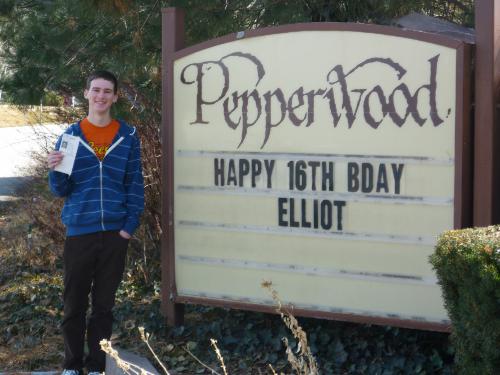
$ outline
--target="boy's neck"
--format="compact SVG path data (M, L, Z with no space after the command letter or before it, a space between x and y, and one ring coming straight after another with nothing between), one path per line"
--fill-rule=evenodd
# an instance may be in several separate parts
M100 127L104 127L108 125L112 120L110 113L100 114L93 113L89 113L87 117L88 121L94 125Z

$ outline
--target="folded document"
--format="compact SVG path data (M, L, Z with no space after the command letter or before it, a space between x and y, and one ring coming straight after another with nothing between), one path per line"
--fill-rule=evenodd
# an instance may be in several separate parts
M59 149L63 154L64 156L60 164L59 164L53 169L56 171L71 175L73 169L74 163L78 149L80 138L78 137L67 134L63 134L62 137Z

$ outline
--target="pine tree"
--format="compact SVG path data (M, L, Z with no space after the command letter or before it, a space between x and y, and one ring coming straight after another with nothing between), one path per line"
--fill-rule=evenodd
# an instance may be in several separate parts
M69 96L75 95L83 104L83 89L85 77L94 69L107 69L116 73L121 81L121 98L114 114L136 125L141 129L147 189L145 219L146 237L152 241L151 247L158 249L161 188L158 157L161 153L159 134L161 103L161 7L172 6L184 8L186 12L186 41L188 45L238 31L261 27L300 22L348 21L387 24L393 18L415 11L452 20L471 27L473 16L473 0L248 0L73 0L0 0L0 63L6 67L6 74L0 75L0 87L14 104L38 104L47 91ZM159 261L157 249L155 260Z

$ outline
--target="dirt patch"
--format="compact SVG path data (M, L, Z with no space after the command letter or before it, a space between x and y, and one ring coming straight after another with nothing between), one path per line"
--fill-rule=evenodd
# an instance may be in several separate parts
M27 343L25 338L20 338L12 339L12 342L5 345L0 346L0 362L3 366L0 371L28 371L32 369L40 369L47 370L59 368L63 358L63 340L61 334L46 335L35 343Z

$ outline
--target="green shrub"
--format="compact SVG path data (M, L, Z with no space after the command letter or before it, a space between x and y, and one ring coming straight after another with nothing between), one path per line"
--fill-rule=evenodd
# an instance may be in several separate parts
M43 105L48 106L62 106L64 102L64 98L60 95L53 91L47 91L43 94L42 101Z
M440 237L435 252L430 259L433 266L436 271L442 289L446 307L452 323L452 339L456 349L456 364L461 374L474 375L498 374L500 370L500 226L450 231L445 233Z

